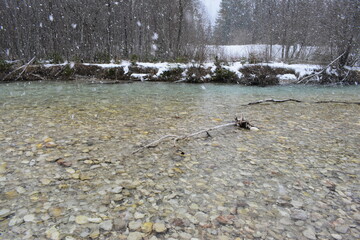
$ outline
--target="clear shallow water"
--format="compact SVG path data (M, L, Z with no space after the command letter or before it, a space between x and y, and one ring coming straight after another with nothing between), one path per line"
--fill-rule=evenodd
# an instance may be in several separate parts
M334 221L341 218L347 226L355 224L353 215L360 209L359 177L360 105L299 103L267 104L248 106L242 104L269 98L280 99L293 98L304 101L360 101L360 87L284 86L261 88L210 84L202 85L151 83L140 83L116 85L96 85L77 83L44 83L36 82L0 85L0 156L8 165L8 173L1 183L2 192L10 192L18 186L26 186L28 192L40 191L44 198L39 202L28 201L28 196L20 195L13 199L0 202L3 208L30 209L40 208L47 202L63 208L63 219L81 214L94 215L103 203L96 200L114 197L105 189L114 184L124 186L125 182L137 182L141 184L135 188L129 188L124 200L107 205L106 215L112 219L120 214L145 213L147 222L164 221L169 227L168 235L160 235L160 239L171 237L176 233L185 232L192 236L207 239L217 239L221 234L233 238L245 235L249 238L272 236L276 239L296 239L310 225L319 236L330 236L334 231ZM257 132L243 131L230 127L211 132L212 138L197 137L179 142L175 148L171 141L161 143L158 147L145 150L135 155L130 154L144 143L148 143L168 134L183 135L231 121L242 114L261 130ZM88 181L78 181L62 167L50 162L43 163L39 160L43 154L57 155L72 163L72 168L77 172L90 174L92 178ZM302 209L310 216L299 223L290 216L298 209ZM71 187L57 191L57 184L45 184L40 179L50 179L54 183L59 181L71 183ZM233 224L218 224L217 216L233 216ZM54 222L63 233L71 223L56 218ZM38 147L47 138L51 138L58 145L54 148ZM186 223L185 227L178 229L171 225L174 218L180 218ZM346 239L356 239L356 233L359 229L355 227L343 234ZM199 212L207 214L207 220L203 224L195 217ZM338 192L334 196L329 190L329 184L335 184ZM94 159L94 163L83 163L83 158ZM30 167L32 159L37 159L37 164ZM47 222L42 222L39 227L47 228ZM179 155L177 150L183 151L185 156ZM81 233L81 226L73 234ZM39 218L46 213L40 211Z

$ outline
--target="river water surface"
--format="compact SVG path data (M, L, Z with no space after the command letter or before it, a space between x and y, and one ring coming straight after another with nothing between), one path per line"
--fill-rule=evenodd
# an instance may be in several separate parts
M327 103L312 103L316 101L337 101L360 102L360 87L282 86L264 88L209 84L205 85L150 83L102 85L67 82L54 83L34 82L4 84L0 85L0 191L0 230L5 239L142 239L262 239L359 239L360 235L360 144L360 106L355 104ZM165 135L183 135L230 122L242 115L261 130L257 131L239 130L232 126L220 129L179 142L163 141L155 147L132 154L138 148ZM294 98L305 102L266 103L255 105L245 104L269 98L280 99ZM152 227L154 223L163 224L165 229Z

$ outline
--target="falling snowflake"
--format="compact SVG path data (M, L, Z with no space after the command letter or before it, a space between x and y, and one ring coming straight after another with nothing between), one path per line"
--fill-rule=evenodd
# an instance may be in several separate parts
M71 25L73 29L76 29L77 25L78 24L72 23Z
M43 23L41 21L39 25L40 27L41 29L43 27Z
M54 21L54 18L52 14L50 16L49 14L49 19L51 22Z
M156 44L153 44L152 47L153 50L156 51L157 51L158 48Z
M159 36L158 35L157 33L154 33L152 37L153 40L157 40Z
M141 22L139 21L137 21L137 24L139 27L142 26Z

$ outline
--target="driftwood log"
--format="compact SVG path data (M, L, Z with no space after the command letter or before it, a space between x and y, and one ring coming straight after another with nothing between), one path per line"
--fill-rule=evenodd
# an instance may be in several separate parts
M360 105L360 102L355 102L337 101L312 101L306 102L308 101L303 101L295 99L286 99L282 100L272 99L264 99L266 100L261 100L253 102L252 102L242 105L243 106L253 105L265 103L280 103L289 102L306 103L313 103L317 104L328 103L349 104L351 104Z
M234 126L242 129L253 130L258 130L258 128L257 128L251 124L243 117L242 116L239 120L236 116L235 121L226 124L215 126L210 128L186 135L166 135L157 140L154 141L141 147L134 151L133 150L133 154L137 153L147 148L149 148L156 147L159 143L168 139L173 139L174 146L176 146L176 143L180 140L182 140L190 138L198 135L204 133L206 133L208 137L211 136L209 133L211 131L222 128L230 126Z

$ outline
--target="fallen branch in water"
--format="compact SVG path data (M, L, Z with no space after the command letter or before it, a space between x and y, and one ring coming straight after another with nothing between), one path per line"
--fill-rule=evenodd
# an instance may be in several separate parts
M317 101L312 103L319 103L317 104L326 103L334 103L347 104L351 104L360 105L360 102L352 102L338 101Z
M143 150L147 148L155 147L161 142L167 139L173 139L174 143L174 146L176 146L177 141L187 139L203 133L207 133L207 136L210 136L209 132L218 129L229 126L234 126L245 129L252 130L259 130L242 117L239 119L236 117L234 122L216 126L190 134L181 136L177 135L166 135L157 140L143 146L132 152L134 154Z
M318 104L327 103L331 103L348 104L353 104L360 105L360 102L354 102L336 101L331 101L333 100L327 101L310 101L308 102L295 99L286 99L282 100L272 99L266 99L264 100L260 100L255 102L251 102L243 105L244 106L260 104L265 103L278 103L291 102L289 101L300 103L313 103Z
M247 104L244 105L252 105L264 103L269 102L280 103L292 101L295 102L302 102L302 101L294 99L277 100L275 100L277 99L267 99L263 100L260 100L255 102L251 102Z

